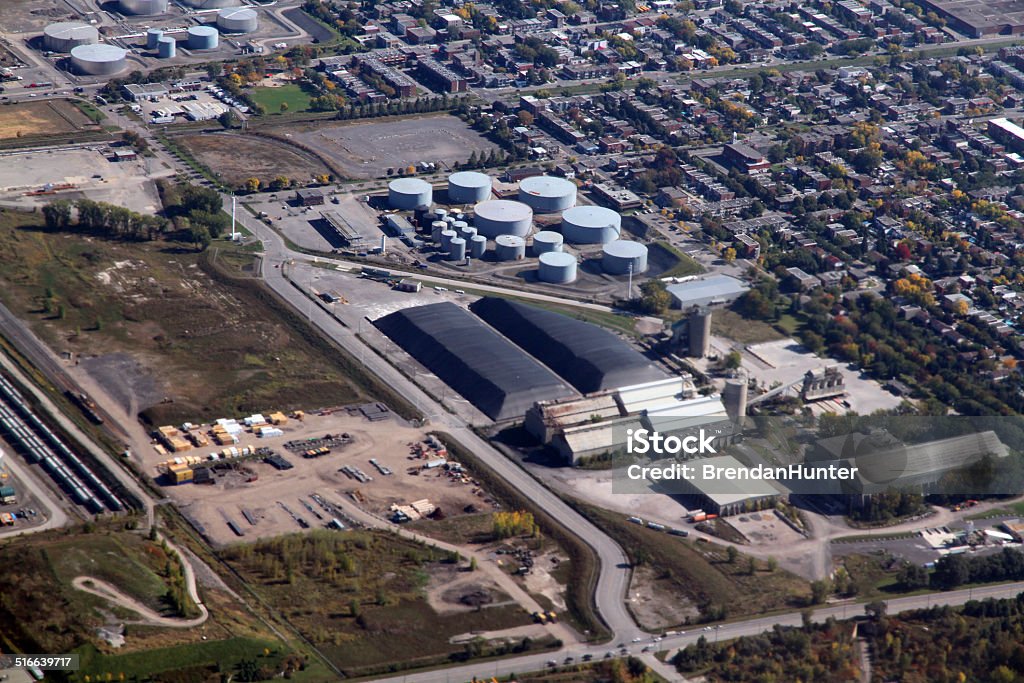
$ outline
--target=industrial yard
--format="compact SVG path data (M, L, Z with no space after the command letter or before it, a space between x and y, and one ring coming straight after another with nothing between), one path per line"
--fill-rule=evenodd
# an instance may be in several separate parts
M241 186L250 178L258 178L263 186L268 186L277 178L281 176L303 184L330 171L323 163L308 153L284 142L268 138L233 134L190 134L174 138L175 142L183 145L202 163L213 171L226 183L232 186Z
M431 515L443 518L490 510L495 506L486 491L446 461L445 451L428 447L426 430L408 426L388 412L378 421L370 421L358 409L333 411L329 414L306 413L301 420L291 419L281 427L282 435L261 438L248 431L238 433L237 448L267 449L285 460L274 465L258 454L211 462L207 454L224 450L215 444L173 453L152 451L144 461L182 511L216 545L265 538L309 528L325 528L337 517L345 527L365 523L361 510L378 520L406 521ZM189 479L175 486L169 478L172 473L164 464L176 458L197 460ZM212 467L214 475L200 484L194 477L194 472ZM332 440L323 438L328 434L348 436ZM325 454L307 452L319 448L328 448Z

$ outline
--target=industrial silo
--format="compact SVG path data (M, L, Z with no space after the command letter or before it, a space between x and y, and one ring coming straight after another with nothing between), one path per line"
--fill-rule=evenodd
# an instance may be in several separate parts
M527 178L521 181L519 188L519 201L525 203L538 213L552 213L565 210L575 205L577 192L577 188L574 183L563 178L552 176L541 175Z
M121 13L128 15L147 16L151 16L163 14L168 11L168 0L119 0L118 5Z
M420 178L400 178L392 181L388 184L389 196L389 208L397 209L413 210L419 206L432 204L432 188L430 184Z
M434 244L440 244L442 231L447 230L447 224L443 221L434 221L431 225L431 239Z
M621 231L621 218L620 214L608 208L596 206L576 206L565 211L562 215L561 231L566 241L576 244L606 244L619 238Z
M448 216L448 211L443 208L435 208L434 211L437 220L444 221Z
M509 261L520 260L525 257L525 240L518 235L502 234L495 237L495 255L499 261Z
M532 223L533 213L530 207L520 202L504 200L490 200L476 204L474 208L475 215L474 224L480 234L493 238L499 235L513 235L524 237L529 234Z
M647 247L641 243L619 239L604 245L603 250L602 267L605 273L613 275L625 275L630 272L635 275L645 272L647 268Z
M99 39L99 33L95 27L81 22L61 22L48 25L44 30L43 41L45 49L55 52L68 53L75 47L97 43Z
M470 171L453 173L449 178L448 193L449 202L453 204L475 204L489 199L492 191L492 179L486 174Z
M710 350L711 330L711 310L706 307L697 307L690 314L688 318L689 352L689 357L702 358L707 356Z
M462 230L468 227L468 223L463 220L454 220L452 223L452 228L461 233Z
M158 57L162 59L167 59L174 58L176 55L177 40L172 36L164 36L159 39L157 48L158 50Z
M255 9L243 7L221 9L219 12L216 21L218 27L222 32L237 33L249 33L257 30L258 26L258 15Z
M208 50L217 49L219 42L219 34L215 27L202 25L188 28L188 34L187 45L190 50Z
M451 246L451 241L459 235L453 230L443 230L440 234L440 243L442 251L449 251Z
M71 50L71 59L74 70L79 74L92 75L112 75L123 71L127 65L126 61L127 51L121 48L107 44L90 44L77 46Z
M460 237L453 237L450 241L448 260L455 261L463 261L466 257L466 240Z
M216 9L237 6L241 4L241 0L183 0L185 5L198 9Z
M153 50L157 49L159 40L163 35L163 31L158 28L149 28L146 33L146 45L147 49Z
M563 252L548 252L540 255L539 260L538 279L542 282L554 284L567 284L575 281L577 274L577 258L571 254Z
M540 231L533 236L533 244L532 248L534 256L539 256L545 253L562 251L563 245L563 238L561 234L553 231Z
M482 235L476 234L469 241L469 253L472 258L479 259L483 257L485 253L487 244L487 238Z
M748 381L744 378L732 378L726 380L722 396L723 403L728 416L733 419L745 418L748 392Z
M459 236L466 240L467 244L472 238L478 234L478 230L474 227L468 226L459 230Z

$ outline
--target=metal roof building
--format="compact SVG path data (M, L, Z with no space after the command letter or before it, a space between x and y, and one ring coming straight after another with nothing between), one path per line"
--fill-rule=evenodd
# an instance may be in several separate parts
M613 333L596 325L536 307L497 297L485 297L471 304L470 310L506 337L570 382L575 388L584 393L664 379L667 375L640 353Z
M673 298L673 307L678 308L685 308L732 302L748 291L749 287L740 280L727 275L714 275L709 277L671 285L666 289Z
M404 309L377 319L374 325L453 389L494 421L520 417L538 400L570 396L575 394L572 388L552 372L466 310L449 301Z

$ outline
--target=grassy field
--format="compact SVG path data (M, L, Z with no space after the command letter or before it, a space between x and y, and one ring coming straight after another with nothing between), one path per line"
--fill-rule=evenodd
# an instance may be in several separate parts
M0 214L0 298L58 352L68 351L92 357L89 371L117 395L131 394L138 411L155 422L195 421L256 410L310 408L356 402L368 397L364 378L333 347L299 323L256 282L231 277L247 274L230 270L232 263L213 263L218 252L198 253L169 243L124 243L78 235L57 235L40 230L40 216L6 212ZM142 377L128 376L110 359L128 355L146 370Z
M320 161L295 147L270 139L231 133L204 134L196 133L174 137L174 141L186 149L191 155L225 183L233 187L242 185L248 178L256 177L266 186L278 176L284 176L304 184L318 175L330 174L330 170Z
M282 104L287 104L289 112L301 112L309 109L311 98L299 85L290 84L277 87L262 87L253 89L248 93L256 103L263 106L268 114L280 113Z
M675 263L659 275L659 277L682 277L701 274L705 272L705 268L692 258L667 242L655 242L650 245L651 250L663 252L668 255L668 258L674 259Z
M70 133L89 126L94 123L68 100L53 100L0 105L0 140L11 138L23 138Z
M224 549L221 556L253 587L255 591L347 675L367 675L417 666L435 665L464 658L466 647L448 643L451 636L472 631L501 629L529 623L529 616L514 604L466 612L436 614L422 594L431 574L449 559L447 554L382 532L337 533L322 530L309 534L298 534ZM401 653L396 653L395 643L401 643Z
M657 577L655 588L667 601L684 597L699 607L703 614L724 618L735 618L803 606L810 594L808 582L780 569L768 571L762 566L751 575L748 571L748 562L742 554L735 563L729 563L724 547L708 544L699 544L627 522L622 515L577 502L575 506L621 545L634 563L640 562L655 571Z
M712 333L742 344L755 344L783 339L785 337L771 325L762 321L748 319L728 308L717 308L712 315Z

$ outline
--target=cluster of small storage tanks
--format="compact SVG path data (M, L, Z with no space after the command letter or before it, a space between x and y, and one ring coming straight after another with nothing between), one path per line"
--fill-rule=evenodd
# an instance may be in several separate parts
M4 378L0 376L0 428L11 442L21 448L30 464L40 464L48 473L71 497L75 502L86 507L91 513L98 513L108 509L112 511L123 511L124 505L103 481L76 455L62 441L29 407L18 390Z

